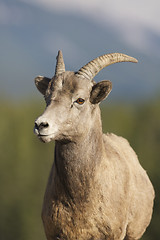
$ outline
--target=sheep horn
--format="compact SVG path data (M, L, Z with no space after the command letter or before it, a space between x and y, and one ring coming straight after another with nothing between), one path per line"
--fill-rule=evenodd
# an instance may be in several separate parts
M109 65L120 62L132 62L137 63L138 61L138 60L134 58L124 54L120 53L114 53L110 54L106 54L96 58L88 63L86 65L79 69L78 73L77 71L76 74L77 76L89 79L90 80L92 80L98 73L100 71L104 68L108 66Z
M63 58L62 51L60 50L59 49L58 54L56 58L57 60L55 72L55 76L57 76L62 73L65 72L65 66Z

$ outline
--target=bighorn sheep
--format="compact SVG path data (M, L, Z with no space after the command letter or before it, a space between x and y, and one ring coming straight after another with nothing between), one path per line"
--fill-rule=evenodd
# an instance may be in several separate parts
M55 74L52 79L40 76L35 78L35 83L39 91L44 95L46 102L46 108L44 112L35 122L35 126L34 130L39 139L46 143L55 140L55 157L49 178L44 198L42 213L42 217L47 240L54 240L58 239L65 240L120 240L124 239L129 240L133 240L140 239L150 222L153 208L154 192L152 185L146 173L140 164L135 153L124 138L111 134L102 134L101 116L99 107L99 103L110 93L112 86L110 81L102 81L96 84L93 80L94 76L105 67L111 64L119 62L138 62L135 58L119 53L107 54L99 57L93 60L76 72L65 71L65 67L61 50L58 53Z

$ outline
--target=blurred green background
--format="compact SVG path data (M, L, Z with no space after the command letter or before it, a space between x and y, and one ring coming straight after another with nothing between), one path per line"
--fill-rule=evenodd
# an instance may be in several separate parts
M1 113L0 122L0 157L1 155L0 167L1 171L0 176L0 187L1 191L0 198L0 239L5 240L33 240L37 239L41 240L45 239L41 218L41 208L46 184L53 159L54 153L54 143L45 144L41 143L33 133L34 119L41 114L44 108L44 104L40 103L36 100L25 101L20 103L12 103L6 100L1 99L0 104ZM115 103L106 102L101 105L104 132L113 132L127 138L138 155L142 165L146 170L154 186L156 192L156 196L153 216L152 221L142 240L160 240L160 227L159 229L160 217L159 207L160 199L159 191L160 183L160 159L159 161L160 151L160 99L154 99L139 105L135 104Z

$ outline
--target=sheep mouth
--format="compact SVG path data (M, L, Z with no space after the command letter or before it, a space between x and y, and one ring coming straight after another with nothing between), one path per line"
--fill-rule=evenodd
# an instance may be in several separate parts
M53 133L47 134L40 133L35 127L34 130L35 135L37 135L37 137L47 137L51 135L53 135Z
M46 137L51 135L53 134L39 134L36 136L41 137Z
M53 133L51 134L38 134L37 136L40 140L41 141L45 143L47 143L54 139L54 134Z

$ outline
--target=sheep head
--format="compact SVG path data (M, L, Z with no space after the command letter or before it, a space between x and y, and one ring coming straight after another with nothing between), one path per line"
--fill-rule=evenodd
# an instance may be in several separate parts
M132 62L136 63L138 61L134 58L120 53L107 54L99 57L91 61L76 72L65 71L65 66L62 53L60 50L58 53L55 74L52 79L45 77L39 76L35 78L35 83L39 91L44 95L46 103L46 108L44 112L35 122L35 126L34 130L38 137L44 142L48 142L52 140L72 140L76 137L79 137L85 133L87 133L94 123L93 124L94 115L99 103L108 96L112 88L111 82L107 80L102 81L96 84L93 79L96 74L105 67L114 63L121 62Z

